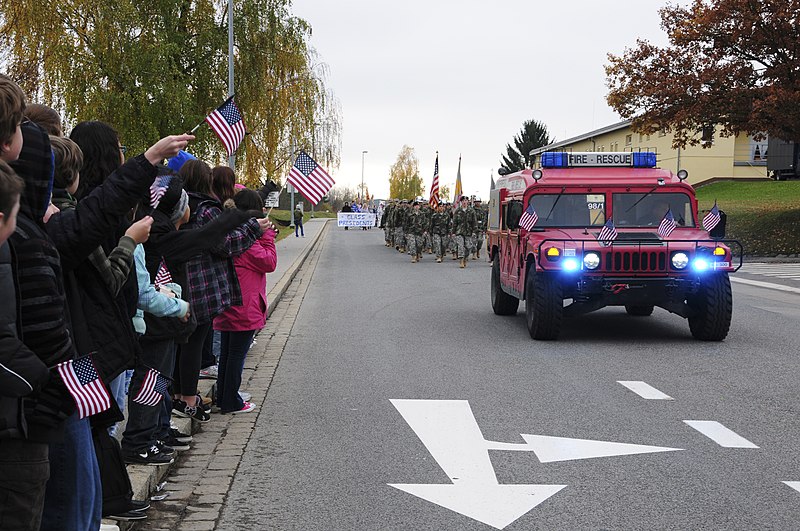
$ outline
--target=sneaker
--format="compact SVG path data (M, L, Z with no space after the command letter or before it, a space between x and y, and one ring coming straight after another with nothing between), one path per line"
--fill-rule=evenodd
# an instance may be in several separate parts
M163 442L163 443L177 451L182 451L189 450L190 446L188 442L182 442L170 434Z
M105 516L105 518L121 521L131 521L142 520L147 519L147 515L142 512L130 511Z
M247 413L252 411L256 408L255 404L245 401L242 408L238 410L229 412L233 414L242 413Z
M197 396L198 400L197 402L202 409L206 412L210 412L212 405L213 400L208 397L203 397L199 394L195 396Z
M238 393L241 399L245 402L247 402L251 400L252 396L251 394L247 392L239 391Z
M150 507L150 503L146 501L140 501L131 499L130 504L130 511L135 512L142 512L148 510Z
M213 365L203 369L201 369L199 373L199 379L217 379L218 375L218 365Z
M154 466L171 464L175 461L171 456L165 455L162 453L156 445L152 445L149 449L145 448L135 452L129 453L123 451L123 457L126 464L137 464Z
M194 406L190 406L185 402L179 399L175 399L173 402L173 413L184 418L190 418L199 422L204 423L209 421L210 417L209 413L200 408Z
M115 524L111 524L101 523L99 530L100 531L120 531L120 527Z
M161 440L157 440L155 444L158 448L161 453L168 456L173 456L175 453L175 448L167 444Z
M181 432L180 430L176 428L171 426L169 434L171 439L183 443L187 443L192 441L193 439L192 435ZM171 446L175 447L174 445Z

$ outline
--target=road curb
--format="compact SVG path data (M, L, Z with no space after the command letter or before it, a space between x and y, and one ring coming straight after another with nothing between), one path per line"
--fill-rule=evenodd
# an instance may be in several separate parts
M152 495L156 493L157 488L171 470L179 468L177 459L175 464L158 466L128 465L127 468L133 491L133 500L149 500ZM326 219L317 234L311 238L299 255L281 277L268 292L268 318L269 318L308 257L326 232L328 228L330 219ZM177 418L173 416L173 421L182 432L189 433L194 433L198 431L190 419ZM215 380L200 380L198 384L198 392L202 395L207 396L211 395ZM132 529L135 523L110 520L104 520L108 523L116 523L123 530Z

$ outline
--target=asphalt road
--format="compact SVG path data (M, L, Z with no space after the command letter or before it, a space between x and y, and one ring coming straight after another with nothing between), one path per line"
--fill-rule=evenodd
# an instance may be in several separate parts
M733 324L726 342L704 343L693 340L684 319L659 309L650 317L629 317L620 309L608 309L566 321L558 342L533 342L524 327L524 304L515 318L494 316L489 303L489 263L473 261L462 271L453 260L437 265L428 254L419 265L382 245L382 232L332 230L323 243L322 254L220 520L219 529L333 530L424 529L800 529L800 493L782 482L800 480L800 355L800 295L735 283ZM673 400L647 400L617 382L644 381ZM727 428L728 443L705 435L684 421L715 421ZM644 445L655 448L595 444L552 437ZM498 451L488 441L516 444Z

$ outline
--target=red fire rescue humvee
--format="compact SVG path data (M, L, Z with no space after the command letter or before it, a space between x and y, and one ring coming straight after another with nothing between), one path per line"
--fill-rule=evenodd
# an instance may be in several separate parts
M541 155L541 168L501 176L490 195L487 249L492 262L491 301L495 315L516 315L520 300L525 300L527 329L533 339L555 339L559 334L563 317L578 315L609 306L624 306L629 315L649 316L657 306L688 319L692 335L699 340L722 341L729 331L732 311L732 292L728 274L741 268L743 250L738 241L724 239L725 216L715 208L704 218L705 226L717 225L708 231L701 226L694 189L684 181L688 174L684 171L674 173L656 168L656 154L648 152L600 152L580 153L548 152Z

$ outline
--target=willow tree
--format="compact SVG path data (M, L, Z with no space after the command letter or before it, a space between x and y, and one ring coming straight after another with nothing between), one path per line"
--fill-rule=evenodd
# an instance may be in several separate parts
M139 152L157 137L190 129L225 99L227 92L227 5L214 0L62 0L45 4L36 0L20 0L1 4L0 11L0 39L6 44L2 52L10 74L20 83L32 101L47 103L61 112L68 124L89 119L105 120L118 129L124 143ZM243 0L235 5L235 90L249 133L236 155L239 180L250 184L282 174L293 147L304 147L315 124L330 119L336 102L325 85L324 72L315 72L315 54L308 44L311 29L306 22L291 15L289 0ZM190 151L213 164L224 161L223 147L207 127L202 126ZM338 137L329 140L335 154L333 162L338 163ZM336 128L341 120L335 111Z
M389 179L390 189L390 197L396 199L406 199L411 200L418 196L422 195L422 179L419 174L419 162L413 148L406 145L404 145L399 154L395 163L391 166Z

